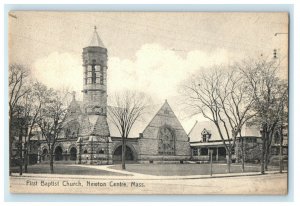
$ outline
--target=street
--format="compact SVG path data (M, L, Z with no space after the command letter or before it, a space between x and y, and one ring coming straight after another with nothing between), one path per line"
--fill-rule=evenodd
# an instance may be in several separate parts
M260 195L267 194L278 195L283 195L287 194L287 173L280 174L278 173L270 173L265 175L249 174L245 174L233 176L213 176L212 178L208 176L164 177L145 175L121 176L107 176L103 177L99 176L83 176L61 175L36 175L30 174L21 177L17 175L10 177L10 191L14 193L53 193L98 194L247 194Z

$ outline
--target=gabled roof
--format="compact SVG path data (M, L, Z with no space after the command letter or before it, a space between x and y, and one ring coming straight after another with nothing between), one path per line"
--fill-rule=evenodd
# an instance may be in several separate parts
M82 103L74 99L70 102L70 104L67 111L66 118L66 122L65 120L64 125L68 124L68 122L75 120L78 118L78 115L82 114L81 103L82 105Z
M197 120L195 124L189 133L188 135L190 139L190 142L198 142L200 141L202 136L201 134L204 129L206 129L211 135L210 141L217 140L221 140L218 130L214 123L211 121L207 121L199 122ZM253 126L248 126L244 125L242 128L241 132L242 136L254 136L259 137L261 136L260 133L259 129ZM225 127L221 127L221 131L225 136L226 132L224 128ZM227 135L225 137L225 139L227 139ZM232 132L230 131L229 131L230 133Z
M205 128L211 134L210 141L214 140L218 140L222 139L220 137L217 129L213 122L209 121L205 121L201 122L196 122L194 126L189 133L190 142L198 142L203 139L201 134Z
M92 123L91 119L94 119L94 117L92 118L91 116L96 116L96 121L93 120L93 128L91 132L91 135L102 136L110 136L110 134L108 124L105 116L97 115L89 115L89 118Z
M147 128L150 127L160 127L162 126L162 122L167 122L168 125L177 130L183 130L185 133L185 131L177 117L168 103L167 100L165 102L155 115L154 115L152 119L146 127L143 132L144 133Z
M105 47L97 32L97 29L95 25L94 30L94 31L90 42L88 46L91 47L100 47L105 48Z

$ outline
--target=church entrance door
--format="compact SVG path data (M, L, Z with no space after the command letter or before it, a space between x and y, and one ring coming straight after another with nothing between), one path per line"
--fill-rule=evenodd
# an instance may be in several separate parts
M70 160L71 160L75 161L77 158L77 149L74 147L73 146L70 150Z
M59 146L58 145L55 149L55 161L59 161L63 160L63 155L62 154L63 152L61 147Z
M125 157L126 163L134 163L136 162L136 158L134 154L134 153L130 147L126 146L126 155ZM119 146L118 146L115 150L113 154L113 162L116 163L120 163L122 160L122 145L121 145Z

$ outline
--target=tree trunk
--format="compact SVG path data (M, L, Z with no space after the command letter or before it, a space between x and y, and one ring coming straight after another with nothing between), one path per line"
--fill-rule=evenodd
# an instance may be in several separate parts
M19 169L19 175L22 175L23 171L23 167L22 169L23 165L23 158L22 151L23 153L22 148L22 135L20 132L19 137L19 150L20 154L19 158L20 156Z
M28 173L28 166L27 168L28 164L28 143L25 142L26 146L25 144L24 153L24 173Z
M245 149L244 142L244 138L242 138L242 172L246 171L245 170Z
M122 169L125 170L126 168L125 164L126 150L126 146L125 137L122 137Z
M261 174L264 174L265 172L264 159L265 161L265 131L263 128L262 139L262 143L261 158Z
M267 146L265 153L265 160L264 161L265 171L268 171L268 167L269 157L268 153L269 155L269 147Z
M230 152L228 152L228 157L227 161L228 173L232 172L231 171L231 157L232 159L231 148L230 150L229 148Z
M51 148L50 153L50 173L53 174L54 172L54 168L53 163L54 165L54 158L53 151Z
M270 133L268 132L264 133L266 134L265 137L266 137L265 140L265 158L264 156L265 160L264 161L265 171L268 171L269 155L270 155L270 145L271 147L270 140L271 140Z
M283 145L283 130L282 132L283 128L281 126L280 131L280 152L279 156L280 154L280 158L279 165L280 173L282 173L283 169L283 159L282 154L283 156L283 150L282 152L283 148L282 149Z

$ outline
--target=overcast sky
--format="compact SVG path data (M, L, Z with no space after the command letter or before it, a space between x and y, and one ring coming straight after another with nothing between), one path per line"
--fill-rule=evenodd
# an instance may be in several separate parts
M283 34L275 37L274 33L288 33L288 16L284 13L175 13L150 13L127 12L119 13L109 12L103 13L85 12L87 13L63 12L10 12L17 17L9 17L9 53L10 63L20 63L29 65L35 77L50 87L59 88L66 86L77 92L77 98L81 100L82 78L82 48L88 46L93 32L93 27L97 26L98 33L108 51L108 94L125 88L141 90L151 95L156 104L162 104L166 98L188 132L196 119L204 119L201 117L187 118L175 103L178 95L177 85L191 74L202 68L208 67L215 64L228 64L246 58L262 55L271 57L274 49L278 49L278 55L286 64L287 58L287 35ZM286 67L282 69L282 73L286 75Z

